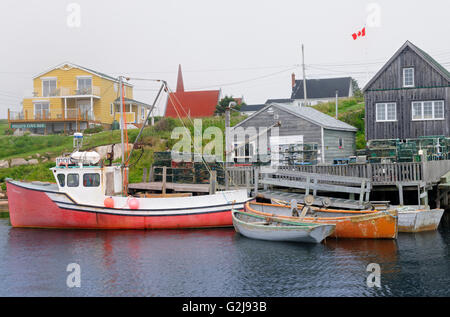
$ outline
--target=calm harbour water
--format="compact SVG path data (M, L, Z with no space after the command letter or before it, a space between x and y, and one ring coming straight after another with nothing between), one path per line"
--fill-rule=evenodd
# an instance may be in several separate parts
M7 218L0 219L0 296L245 296L295 297L306 296L450 296L450 213L446 212L438 231L415 234L400 233L397 241L387 240L327 240L325 244L314 245L270 242L251 240L241 236L232 229L218 229L163 231L115 231L20 229L11 227ZM369 263L378 263L381 268L381 288L369 288L366 283L367 274L366 268ZM81 288L68 288L65 282L69 273L66 269L69 263L78 263L81 268Z

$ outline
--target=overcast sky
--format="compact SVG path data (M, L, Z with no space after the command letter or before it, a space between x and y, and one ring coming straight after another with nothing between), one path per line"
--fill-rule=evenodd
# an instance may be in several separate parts
M175 90L178 63L182 65L185 89L222 89L222 95L243 96L247 104L262 103L269 98L290 98L292 72L301 78L301 42L305 45L306 77L311 78L353 76L363 86L407 39L427 52L449 69L450 63L449 19L450 1L438 0L377 1L351 0L346 1L256 0L181 0L148 1L84 0L73 1L55 0L0 0L0 30L1 34L0 59L0 117L6 117L7 107L19 109L21 98L32 96L32 77L62 62L68 61L115 76L124 75L137 77L166 79ZM157 88L156 84L135 80L135 99L150 103ZM70 3L78 3L80 10L80 26L74 25L73 11L67 11ZM352 34L366 26L366 36L353 41Z

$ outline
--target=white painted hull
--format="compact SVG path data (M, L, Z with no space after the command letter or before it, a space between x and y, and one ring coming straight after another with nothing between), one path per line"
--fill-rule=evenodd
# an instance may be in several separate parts
M322 225L311 227L307 227L303 228L299 227L288 227L268 226L256 225L240 221L233 217L233 224L237 232L248 238L261 240L274 241L296 242L311 243L319 243L334 232L335 226L333 225Z
M402 211L401 208L398 212L398 232L414 232L431 231L436 230L439 224L443 214L444 210L442 209L437 209L427 210L423 209L415 210L410 210Z

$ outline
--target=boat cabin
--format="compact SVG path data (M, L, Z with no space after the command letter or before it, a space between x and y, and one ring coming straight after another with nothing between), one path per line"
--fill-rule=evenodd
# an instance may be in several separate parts
M64 192L70 197L77 201L89 199L89 201L103 203L104 197L119 194L122 192L122 176L120 166L110 166L102 167L98 165L91 166L77 165L72 166L63 164L60 164L53 168L51 168L60 192Z

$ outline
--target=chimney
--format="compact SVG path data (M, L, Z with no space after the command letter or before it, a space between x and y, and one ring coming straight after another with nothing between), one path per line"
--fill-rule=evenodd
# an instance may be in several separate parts
M295 86L295 82L296 78L295 77L295 73L292 73L291 77L292 79L292 90Z

